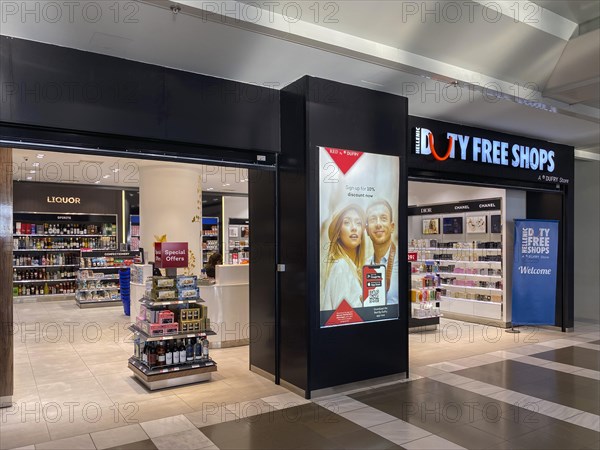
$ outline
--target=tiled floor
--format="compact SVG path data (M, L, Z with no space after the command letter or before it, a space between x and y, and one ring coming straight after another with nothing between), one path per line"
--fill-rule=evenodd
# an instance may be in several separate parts
M497 448L600 448L600 326L578 323L574 334L541 329L524 329L516 336L495 328L444 320L438 330L410 334L411 376L408 380L308 401L248 371L248 347L212 350L219 367L211 382L150 393L133 379L126 363L131 350L125 319L118 308L79 310L70 302L15 305L16 388L13 408L0 410L0 448L65 449L330 448L404 448L408 449Z

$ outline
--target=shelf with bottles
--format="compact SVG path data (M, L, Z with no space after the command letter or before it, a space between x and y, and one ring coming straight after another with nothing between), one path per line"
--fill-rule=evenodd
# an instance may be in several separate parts
M13 267L19 268L24 267L38 267L42 268L47 267L58 267L79 266L79 253L75 251L67 253L62 252L52 253L43 253L31 252L31 254L23 253L13 254Z
M70 269L63 266L52 268L39 267L25 269L20 267L13 267L13 282L25 282L48 281L56 281L70 279L75 279L77 275L77 271L72 267Z
M77 236L65 237L47 237L27 236L25 237L13 237L13 250L78 250L82 248L101 249L117 249L117 244L116 236L84 237Z
M76 290L76 285L75 281L53 280L39 280L40 282L36 283L32 283L29 281L22 283L13 283L13 297L39 297L49 295L67 295L74 294Z
M116 237L116 222L104 223L96 217L91 217L96 223L85 223L91 216L86 214L85 218L78 215L68 215L68 219L62 219L65 215L54 215L44 214L39 216L33 213L15 213L14 218L14 236L55 237L76 236L80 237L84 236L88 237L93 236L111 236ZM109 216L104 219L114 220L114 216ZM84 222L76 221L75 220L83 218Z
M209 342L206 336L202 336L186 338L179 338L175 340L163 340L155 341L146 339L139 335L135 335L134 340L134 353L133 358L145 367L149 371L160 369L172 370L174 371L189 368L195 368L203 366L211 366L216 363L209 357ZM174 369L177 367L181 369Z
M199 361L187 362L183 363L179 362L171 364L167 364L161 365L149 366L145 361L134 356L129 359L128 363L132 365L145 374L149 376L175 372L176 373L190 370L206 368L212 368L212 371L216 371L216 362L209 357L209 359L204 361L198 360ZM172 354L171 358L175 358L175 350L172 350ZM166 360L168 352L164 355ZM180 354L178 358L182 358Z

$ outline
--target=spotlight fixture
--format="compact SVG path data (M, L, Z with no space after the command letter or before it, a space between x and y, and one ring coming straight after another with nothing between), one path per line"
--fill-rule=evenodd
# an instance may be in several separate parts
M37 158L40 159L44 158L45 155L40 153L41 154L37 154Z
M181 7L178 5L172 5L171 4L170 9L174 16L175 15L176 15L181 11Z

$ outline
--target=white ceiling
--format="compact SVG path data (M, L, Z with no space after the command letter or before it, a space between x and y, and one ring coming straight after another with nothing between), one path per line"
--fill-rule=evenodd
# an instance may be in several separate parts
M172 1L149 0L142 2L120 1L120 15L115 22L113 2L79 2L73 21L65 14L58 22L43 21L36 23L11 16L0 26L3 34L235 80L280 88L306 74L407 96L410 114L518 134L576 146L589 152L600 153L600 110L591 102L544 97L543 93L572 35L577 35L577 23L597 17L598 2L406 2L394 1L294 2L302 8L295 11L289 2L277 2L273 13L234 1L208 2L180 0L181 12L175 16L168 8ZM81 16L86 3L101 5L101 17L95 22ZM502 15L483 5L502 5ZM279 13L298 16L299 10L303 20L295 21ZM449 3L462 6L460 11L447 7ZM421 8L417 12L407 9L411 5ZM570 63L585 65L589 60ZM125 21L127 13L135 22ZM491 90L482 92L482 85Z
M228 167L200 165L147 160L120 158L89 155L18 149L13 149L13 180L28 182L50 182L84 184L125 188L139 188L140 170L149 166L161 166L165 167L182 166L196 171L201 178L202 192L248 194L248 173L247 169Z

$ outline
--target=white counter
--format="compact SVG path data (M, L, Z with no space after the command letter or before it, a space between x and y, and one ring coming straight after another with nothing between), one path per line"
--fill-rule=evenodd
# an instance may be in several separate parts
M233 284L217 284L210 286L200 286L200 297L204 300L207 307L211 325L211 328L217 335L209 337L210 346L216 348L237 346L249 344L249 283L235 283Z

